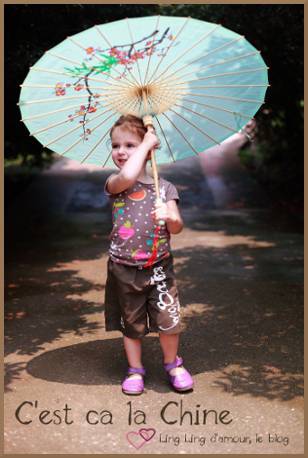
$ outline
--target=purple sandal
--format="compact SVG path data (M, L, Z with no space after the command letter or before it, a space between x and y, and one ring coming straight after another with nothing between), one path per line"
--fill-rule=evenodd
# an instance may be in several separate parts
M138 395L143 393L144 389L144 384L143 377L145 373L146 372L144 368L133 368L129 367L128 369L127 376L122 383L122 389L123 393L131 395ZM138 374L142 375L142 378L133 378L129 376L133 374Z
M193 380L189 372L183 367L184 370L185 371L177 375L172 375L168 372L173 369L178 367L182 367L183 363L183 359L182 358L177 356L174 362L172 363L164 364L164 368L166 371L168 375L169 381L172 387L177 391L184 392L182 391L187 391L192 389L194 384Z

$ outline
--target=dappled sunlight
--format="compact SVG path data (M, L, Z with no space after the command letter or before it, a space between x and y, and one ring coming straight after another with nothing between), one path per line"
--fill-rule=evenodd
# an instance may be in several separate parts
M180 237L174 237L172 241L172 245L175 250L179 247L183 248L193 247L200 243L203 247L224 248L235 246L245 246L248 248L266 248L273 247L276 245L273 241L257 240L251 235L232 235L228 234L224 231L208 231L201 233L185 227Z
M279 368L271 365L264 365L248 367L230 364L222 373L214 383L218 388L235 396L243 395L248 393L254 397L259 396L265 393L268 399L279 399L282 401L288 401L294 397L303 395L304 386L302 376L298 374L286 373Z
M102 326L102 318L104 287L104 261L99 259L94 261L55 262L37 272L35 268L30 270L25 267L19 266L18 274L14 280L14 288L8 288L5 312L6 327L5 348L6 355L32 355L38 351L45 350L48 345L58 341L67 334L79 336L90 335ZM32 331L25 333L25 328Z
M166 170L165 177L176 184L180 191L180 206L186 226L181 233L173 236L171 242L174 258L174 269L179 291L183 329L180 351L193 375L211 378L210 384L218 393L227 392L236 396L245 395L260 398L286 400L301 396L303 375L302 348L303 299L302 282L302 235L272 228L272 217L259 210L213 209L212 192L202 172L175 164L176 173ZM105 334L103 307L110 230L109 211L97 197L103 189L105 175L94 172L83 176L76 170L66 170L61 179L57 177L57 172L45 175L32 192L35 196L40 191L42 195L34 211L29 201L11 224L7 271L6 332L5 350L8 365L7 388L11 389L16 379L24 377L23 371L27 371L31 376L61 383L109 385L119 383L126 367L121 334L117 332ZM158 339L150 334L144 340L144 358L151 374L147 389L163 393L169 392L161 365L161 353ZM63 211L63 216L54 216L50 207ZM46 208L46 198L56 197ZM28 213L32 219L27 221Z
M107 256L102 254L99 258L95 259L90 259L86 260L80 259L74 259L69 262L63 262L57 263L57 265L49 268L46 272L60 272L69 270L74 269L73 278L80 278L90 282L94 285L101 287L102 281L103 279L104 267L107 261Z
M21 379L21 374L25 369L26 365L27 364L23 362L20 362L16 363L5 363L4 366L4 391L6 392L10 392L14 390L9 386L12 384L16 381L20 379Z
M263 397L270 399L288 400L302 395L303 371L302 351L303 313L302 305L303 293L301 282L292 279L290 274L298 264L298 260L283 263L281 255L284 245L270 242L268 247L242 244L236 245L230 244L222 248L215 246L198 245L194 238L194 246L180 248L174 251L175 257L175 269L180 298L184 328L183 349L189 354L194 353L191 367L194 373L214 373L214 386L218 389L238 395L247 395ZM185 340L192 333L194 338ZM284 278L284 288L280 288Z
M201 318L203 323L206 325L209 324L212 317L215 312L215 308L213 305L196 303L191 303L182 308L181 313L181 318L182 322L183 330L187 329L189 321L195 319Z

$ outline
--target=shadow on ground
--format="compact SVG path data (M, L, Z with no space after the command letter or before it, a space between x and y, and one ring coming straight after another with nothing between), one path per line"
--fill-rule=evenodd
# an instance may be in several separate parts
M193 217L187 204L183 206L186 213L187 240L179 236L174 252L185 330L182 338L181 353L193 375L215 372L215 386L236 396L244 394L271 399L288 400L303 394L302 366L303 316L302 266L301 235L294 233L275 232L264 213L255 213L243 210L199 212ZM34 377L61 383L90 385L119 384L126 368L121 337L107 338L103 328L103 302L105 278L104 268L110 227L108 207L86 213L77 206L71 208L69 215L56 215L42 210L44 203L42 197L38 211L30 214L25 207L17 219L21 226L14 226L14 219L10 220L6 259L6 333L5 348L6 354L33 355L40 351L44 352L27 362L6 363L6 389L10 391L12 382L25 370ZM144 340L144 361L149 373L148 389L160 392L169 391L161 366L161 354L157 338L150 335ZM46 352L44 346L71 334L85 337L101 335L101 339L66 346ZM101 319L88 319L101 312Z
M176 274L180 291L184 328L181 347L181 353L193 374L205 374L212 371L219 372L215 377L217 387L234 395L248 394L273 399L288 400L303 394L302 365L302 289L300 283L289 281L287 275L283 284L281 274L271 268L275 260L271 249L249 248L242 245L223 249L199 247L175 250ZM69 346L43 353L35 357L27 364L26 369L32 376L62 383L94 385L119 384L125 370L125 360L121 338L107 339L103 329L103 314L101 321L87 324L87 316L103 310L102 302L97 303L68 299L67 291L86 291L98 288L103 298L103 287L78 279L73 280L73 270L65 270L46 278L40 292L44 297L46 288L52 289L55 282L60 285L52 302L48 304L31 303L24 306L24 316L14 321L14 327L7 326L8 337L5 350L28 354L33 354L44 347L44 343L53 341L71 331L79 335L87 334L102 335L102 339ZM149 389L161 392L168 391L161 365L161 354L158 339L151 334L144 341L144 361L151 380L147 385ZM9 389L10 382L26 367L13 365L7 368ZM245 271L246 266L255 268ZM268 265L266 257L271 261ZM39 320L35 315L39 313Z

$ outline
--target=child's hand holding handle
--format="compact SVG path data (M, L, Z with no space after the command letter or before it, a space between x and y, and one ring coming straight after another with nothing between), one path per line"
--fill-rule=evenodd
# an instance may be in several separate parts
M143 142L149 147L149 151L151 151L159 147L160 145L159 139L157 138L154 128L151 126L147 126L148 129L144 136Z
M163 224L164 226L168 218L168 208L166 203L163 203L161 199L156 199L155 208L156 209L151 212L152 217L154 218L155 222L162 226Z

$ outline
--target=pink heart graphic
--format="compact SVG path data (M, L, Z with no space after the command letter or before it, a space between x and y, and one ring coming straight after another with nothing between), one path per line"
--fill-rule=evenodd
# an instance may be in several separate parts
M128 441L134 448L138 449L142 447L146 442L146 440L141 436L139 432L131 431L132 432L128 432L126 436Z
M146 441L150 441L154 436L156 432L157 431L153 428L143 428L139 430L139 432L140 436Z

